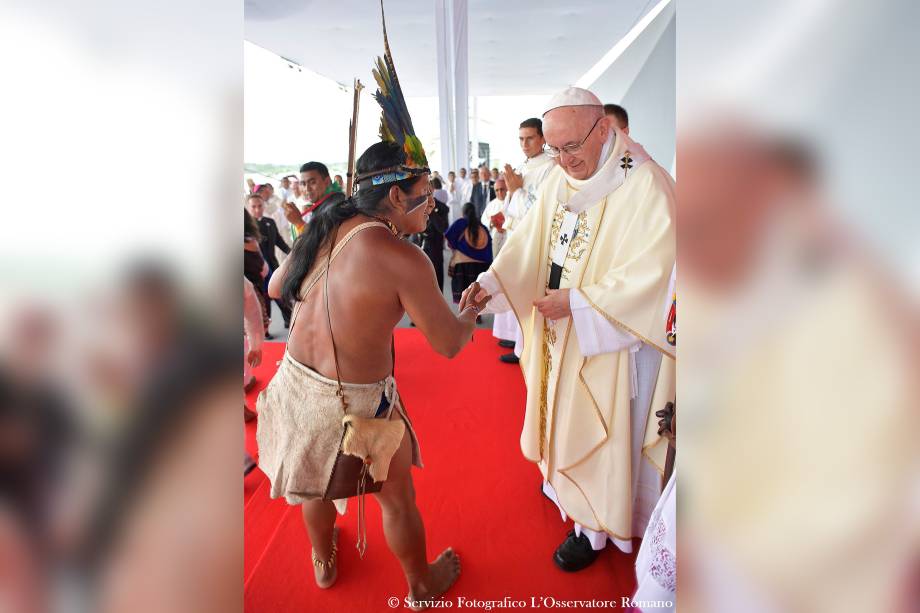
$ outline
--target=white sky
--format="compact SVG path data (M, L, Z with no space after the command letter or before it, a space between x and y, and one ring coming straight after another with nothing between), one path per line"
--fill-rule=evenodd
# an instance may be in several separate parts
M244 162L299 165L312 159L329 164L347 161L348 129L352 107L351 83L347 88L304 67L299 72L281 57L246 41L244 47ZM519 123L529 117L540 117L547 96L488 96L470 100L470 134L490 144L492 166L500 166L507 162L516 166L524 160L517 141ZM440 169L438 101L436 97L410 98L407 102L416 132L423 143L433 168L445 174L447 169ZM365 87L360 104L357 155L377 140L380 108L371 96L376 89L376 83L363 83ZM478 116L477 130L473 124L474 108Z

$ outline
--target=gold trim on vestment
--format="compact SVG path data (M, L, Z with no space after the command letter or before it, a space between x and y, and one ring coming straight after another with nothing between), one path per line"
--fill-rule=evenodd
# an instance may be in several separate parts
M587 363L588 357L584 355L582 364L579 369L578 374L579 381L582 385L590 398L594 409L605 431L605 441L609 434L609 429L606 424L597 402L586 382L583 376L583 370Z
M558 469L559 472L567 477L571 481L575 483L574 479L565 473L570 470L578 466L584 462L610 440L610 431L607 427L603 419L600 420L604 428L604 438L593 448L571 465ZM582 375L582 371L588 359L586 356L579 371L579 380L588 392L590 398L595 407L595 410L599 415L600 413L595 400ZM588 505L592 508L592 513L597 514L588 500ZM616 417L612 415L612 421Z
M655 460L647 453L648 449L653 448L660 444L662 440L668 440L660 434L657 434L658 438L652 443L647 445L643 445L640 456L646 457L659 474L663 477L664 473L664 468L659 466ZM658 371L656 375L651 394L647 411L652 411L652 404L655 399L655 392L658 386L661 373L661 366L659 362ZM655 418L654 413L649 418Z
M660 444L662 440L667 440L659 435L659 439L652 444L644 446L642 450L641 455L643 455L662 477L664 474L664 468L659 466L655 460L648 454L646 450L655 447Z
M557 504L566 514L570 518L575 522L596 532L602 532L621 540L630 540L635 537L631 535L629 536L621 535L606 527L599 519L596 512L591 504L589 499L577 482L568 475L562 472L559 473L565 477L577 488L586 501L597 523L598 527L594 527L589 525L585 522L577 518L563 508L557 490ZM631 500L632 499L631 484L631 479L629 485L630 490L629 494ZM630 517L630 523L633 521Z
M548 396L549 378L552 371L552 352L550 348L549 331L549 326L544 318L541 347L541 373L539 407L539 423L538 432L540 437L538 446L540 457L544 457L546 441L546 422L548 407ZM553 338L555 341L555 334Z
M565 357L566 356L570 330L572 329L573 323L572 318L569 316L563 340L562 349L558 366L557 383L554 391L553 402L553 415L550 424L549 447L552 448L554 438L555 422L557 418L558 411L557 410L559 389L558 380L558 373L561 373ZM554 454L550 454L550 459L547 463L547 472L551 474L553 461L555 460Z
M667 357L676 360L676 356L641 334L612 317L594 303L586 293L582 291L582 294L590 305L611 323L617 326L640 339L644 343L654 348Z

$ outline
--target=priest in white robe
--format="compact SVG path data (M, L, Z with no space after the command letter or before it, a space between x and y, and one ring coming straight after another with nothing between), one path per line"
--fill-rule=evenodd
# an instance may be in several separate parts
M520 363L528 390L520 443L524 457L538 465L545 480L543 491L576 524L552 557L561 569L574 572L591 564L609 539L624 551L632 551L631 539L642 535L658 497L667 445L650 416L674 396L674 351L666 340L663 306L668 303L669 283L675 257L675 192L673 180L637 143L608 123L600 99L585 89L569 88L552 97L542 121L547 153L559 164L544 180L530 212L509 238L497 260L466 293L460 307L471 293L492 295L486 312L512 311L524 334Z
M543 180L555 166L552 159L543 150L545 143L542 128L542 120L538 118L528 118L519 125L519 143L526 160L516 170L506 163L503 175L508 185L508 193L504 209L505 223L505 240L513 234L515 228L521 224L537 198L537 193ZM495 314L493 322L493 335L499 339L499 346L515 350L500 356L500 361L511 364L517 364L522 346L522 334L516 318L511 311Z
M470 201L472 189L472 184L467 175L466 168L460 168L459 173L452 184L452 188L448 188L451 195L449 203L449 221L451 224L458 219L462 218L462 209L464 204Z
M504 178L499 178L495 181L494 188L497 196L488 203L481 217L481 221L484 226L489 229L492 240L492 245L493 259L497 256L506 239L507 232L504 227L505 217L504 213L507 194L507 187Z

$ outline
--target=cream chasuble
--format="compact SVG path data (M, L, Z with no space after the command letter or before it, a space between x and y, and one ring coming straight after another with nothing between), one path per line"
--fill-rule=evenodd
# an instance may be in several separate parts
M663 469L667 441L658 436L655 412L674 396L674 352L666 340L662 305L667 303L670 277L675 258L674 189L673 179L619 130L611 154L592 179L576 181L557 168L547 176L534 206L510 238L482 281L485 288L495 295L493 312L510 306L524 334L521 364L528 390L521 444L524 457L538 464L545 479L551 484L565 513L584 527L623 539L633 537L632 516L631 425L630 421L631 375L628 349L586 357L582 355L571 318L546 321L532 305L550 287L577 289L601 317L664 354L652 399L643 452L659 470Z
M507 196L503 211L505 218L505 234L503 239L502 246L522 222L536 200L540 186L545 178L556 166L548 155L542 153L526 160L516 171L523 178L523 186ZM516 341L516 355L520 353L521 332L513 313L509 310L502 313L496 313L494 317L493 330L494 336L500 339Z

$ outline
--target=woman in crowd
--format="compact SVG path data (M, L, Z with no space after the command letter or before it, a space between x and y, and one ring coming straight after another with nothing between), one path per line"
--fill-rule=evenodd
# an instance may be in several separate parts
M429 216L428 223L426 229L418 235L418 244L429 258L434 268L439 288L443 288L443 263L444 233L448 227L448 208L447 204L448 196L446 190L442 189L442 183L440 179L434 177L431 181L435 206Z
M269 271L268 265L263 258L260 247L261 236L257 222L244 207L244 277L250 281L254 287L262 312L264 330L267 338L271 338L268 334L268 328L270 321L270 303L264 291L264 280Z
M477 278L480 274L488 269L492 262L492 252L491 237L488 230L480 221L473 203L467 202L463 208L463 217L454 222L445 234L449 245L453 252L448 271L452 279L452 293L454 302L459 303L462 294Z

